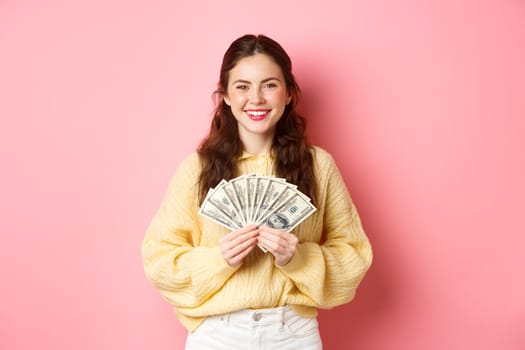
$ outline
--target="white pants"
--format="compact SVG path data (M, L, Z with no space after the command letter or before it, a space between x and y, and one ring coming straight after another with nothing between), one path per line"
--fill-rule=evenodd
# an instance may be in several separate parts
M223 315L208 317L195 331L188 333L185 350L293 350L297 349L304 350L322 350L322 344L319 332L317 318L308 318L297 315L289 306L276 308L251 310L244 310Z

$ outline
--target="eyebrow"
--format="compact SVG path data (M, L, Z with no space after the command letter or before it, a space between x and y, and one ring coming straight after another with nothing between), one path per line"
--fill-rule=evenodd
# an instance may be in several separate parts
M280 82L280 79L274 77L271 77L264 79L260 82L263 83L273 80L276 80ZM246 80L239 79L239 80L234 81L233 84L240 83L251 84L251 82Z

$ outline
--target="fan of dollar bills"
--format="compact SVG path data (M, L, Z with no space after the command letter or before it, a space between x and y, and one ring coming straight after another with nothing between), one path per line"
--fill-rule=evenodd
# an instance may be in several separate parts
M288 183L285 179L254 174L240 176L229 181L223 180L214 188L210 189L199 211L200 214L229 229L234 230L250 224L263 225L289 232L303 221L316 210L309 197L299 191L295 185Z

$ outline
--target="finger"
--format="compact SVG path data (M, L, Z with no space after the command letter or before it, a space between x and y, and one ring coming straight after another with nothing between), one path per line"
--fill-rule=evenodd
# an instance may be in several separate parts
M259 235L259 231L257 230L253 230L255 231L250 231L242 234L231 241L231 244L235 247L240 245L247 241L257 237Z
M241 263L242 263L243 259L252 251L255 246L257 242L257 238L253 238L236 247L229 252L230 254L230 258L226 259L229 264L233 266L235 266Z
M283 236L288 234L290 234L286 232L278 229L272 228L266 225L262 225L258 228L266 232L279 236Z
M235 235L233 236L238 236L248 232L256 230L258 228L257 225L251 224L253 225L248 225L236 230L232 232Z
M278 241L266 238L267 237L259 236L258 239L259 243L260 243L274 255L279 254L279 255L284 254L285 254L287 250L287 246L285 241Z
M247 239L258 234L258 231L256 226L254 225L250 225L237 230L231 232L222 237L219 241L219 243L223 244L224 243L231 242L234 246Z
M219 245L220 247L221 253L226 261L230 263L230 260L244 251L248 247L249 249L247 253L251 252L252 245L257 242L258 230L254 231L248 232L239 237L232 241L221 241Z
M229 250L228 254L232 257L236 256L240 254L251 247L253 244L257 242L257 237L254 236L244 241L239 244L234 246Z
M269 231L263 228L262 227L259 231L259 236L263 237L268 240L282 244L286 245L288 242L292 241L295 236L285 232L280 231L274 232L276 231Z
M281 230L275 229L265 226L260 226L259 231L265 235L267 237L271 239L278 239L289 240L291 236L296 236L294 235L289 233Z
M255 237L250 238L250 239L235 245L230 242L220 246L221 252L225 260L229 261L230 260L241 253L253 244L253 242L257 242L257 238Z
M283 250L278 248L281 247L290 250L293 254L298 244L298 239L296 235L284 232L282 232L278 235L273 234L268 232L263 229L261 229L259 233L259 241L269 245L271 244L275 251L281 251Z
M276 264L282 266L287 264L292 258L295 255L297 246L296 245L290 246L285 246L281 245L274 241L268 240L260 236L259 239L259 243L266 247L269 252L274 256Z
M244 228L237 231L233 231L221 238L219 242L221 246L225 247L227 249L231 249L254 237L258 236L259 233L258 228L247 232L248 228ZM250 228L254 228L254 226Z
M262 246L271 253L275 255L274 252L275 248L279 245L275 242L267 239L262 236L259 236L257 239L259 244Z

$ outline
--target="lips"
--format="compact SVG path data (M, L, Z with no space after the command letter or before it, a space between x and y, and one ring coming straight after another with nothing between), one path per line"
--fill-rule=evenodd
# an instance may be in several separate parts
M270 111L271 110L246 110L245 112L251 120L255 121L259 121L265 119L268 115Z

